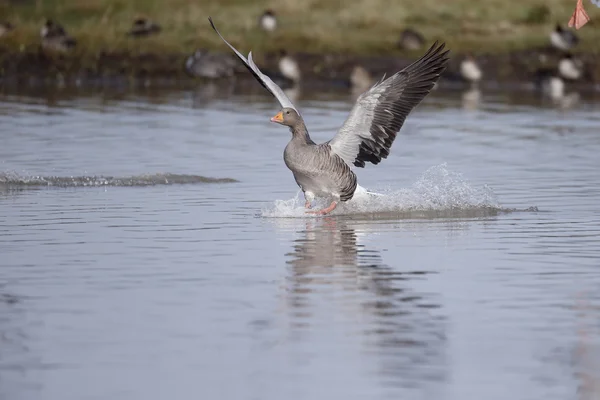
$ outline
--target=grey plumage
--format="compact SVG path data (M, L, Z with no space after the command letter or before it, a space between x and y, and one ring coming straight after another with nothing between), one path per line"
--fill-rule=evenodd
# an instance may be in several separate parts
M293 136L283 152L285 164L292 172L297 183L303 191L307 202L305 207L310 208L310 203L315 196L333 198L332 204L327 208L316 213L325 214L334 209L338 201L347 201L352 198L357 186L357 178L350 166L364 167L366 162L377 164L389 155L391 146L408 115L423 99L431 90L448 63L447 50L443 52L445 45L435 43L421 58L394 75L380 81L359 97L345 122L334 137L328 142L317 144L311 139L301 115L281 89L259 70L252 60L250 52L247 60L230 44L226 41L209 18L212 27L226 44L230 47L261 84L276 97L283 109L271 121L288 126Z
M381 81L359 97L344 124L329 143L334 152L344 159L349 164L353 164L358 167L364 167L366 162L377 164L389 155L390 148L405 120L414 107L418 105L431 90L446 66L448 60L447 55L448 51L443 51L444 43L438 46L437 41L421 58L387 79Z
M300 116L299 125L291 127L292 138L284 150L284 160L287 167L291 170L298 185L303 191L310 202L313 197L328 197L332 196L346 202L352 198L357 185L357 177L343 159L331 151L331 147L327 143L317 144L311 139Z
M223 54L211 53L203 49L198 49L186 59L185 68L189 75L196 77L215 79L226 77L230 77L234 75L235 66L237 65L235 58L229 54Z

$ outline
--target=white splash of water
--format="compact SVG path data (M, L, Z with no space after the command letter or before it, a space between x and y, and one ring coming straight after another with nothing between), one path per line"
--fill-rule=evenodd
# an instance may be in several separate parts
M340 203L331 215L336 215L388 213L400 213L426 211L450 211L457 210L462 211L490 209L499 209L500 206L492 190L486 186L479 188L473 186L464 179L461 174L448 170L446 163L429 168L410 188L375 193L358 186L353 198L348 202ZM272 206L262 210L262 217L279 218L303 218L310 217L304 207L304 200L299 191L294 198L287 200L276 200ZM327 205L318 203L315 208Z

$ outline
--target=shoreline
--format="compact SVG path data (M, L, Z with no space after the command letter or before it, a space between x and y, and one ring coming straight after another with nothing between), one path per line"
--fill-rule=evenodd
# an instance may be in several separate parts
M211 80L191 77L184 68L187 53L162 53L125 51L101 52L95 55L84 53L53 53L45 51L40 47L20 51L0 46L0 84L18 84L30 82L47 82L58 81L63 83L118 82L122 85L138 81L188 82L210 82ZM290 52L298 61L303 78L301 85L326 87L331 86L340 87L349 86L349 77L353 67L359 65L367 69L375 79L397 72L418 58L421 54L410 56L404 55L372 56L345 54L325 54L302 52ZM533 82L535 72L539 69L555 67L562 53L547 46L509 52L473 55L483 72L482 82L515 83ZM594 86L600 83L600 54L593 52L576 52L575 56L584 63L584 72L582 78L573 84L583 87ZM451 50L449 67L442 75L442 82L461 83L458 67L464 55ZM254 55L257 64L266 74L277 74L277 57L275 52ZM253 79L242 67L235 74L233 80Z

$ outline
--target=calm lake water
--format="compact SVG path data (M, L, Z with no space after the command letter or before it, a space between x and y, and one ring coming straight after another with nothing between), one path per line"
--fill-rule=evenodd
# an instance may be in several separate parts
M282 152L290 137L288 130L269 121L279 107L257 84L256 89L245 93L208 86L193 90L83 90L7 91L0 99L0 399L274 399L600 399L600 117L597 99L581 96L576 104L544 102L527 93L482 92L479 103L473 92L436 91L410 115L385 162L358 171L360 185L384 196L359 196L327 217L305 217L295 181L283 163ZM299 93L298 103L315 141L327 141L344 120L354 101L350 94L340 93Z

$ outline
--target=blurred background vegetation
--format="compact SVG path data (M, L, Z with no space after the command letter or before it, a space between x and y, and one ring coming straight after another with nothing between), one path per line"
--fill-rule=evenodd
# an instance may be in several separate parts
M15 25L15 30L0 39L0 45L5 49L23 51L39 45L41 28L47 17L57 21L77 40L76 54L94 54L100 51L113 52L189 53L198 47L225 50L206 19L211 15L222 33L244 52L251 49L258 53L286 48L291 52L334 53L349 53L359 55L377 55L401 52L396 46L401 29L412 28L421 32L429 43L437 39L444 40L454 52L496 53L548 45L549 32L559 23L565 26L576 5L576 0L487 0L483 1L467 0L442 1L438 0L362 0L356 1L324 0L112 0L0 0L0 19ZM577 33L583 39L575 52L597 52L600 48L600 35L596 20L600 18L600 10L586 0L584 4L592 20ZM135 17L147 17L162 26L160 34L136 39L126 36ZM280 25L274 33L267 33L258 28L258 17L268 8L275 10Z

